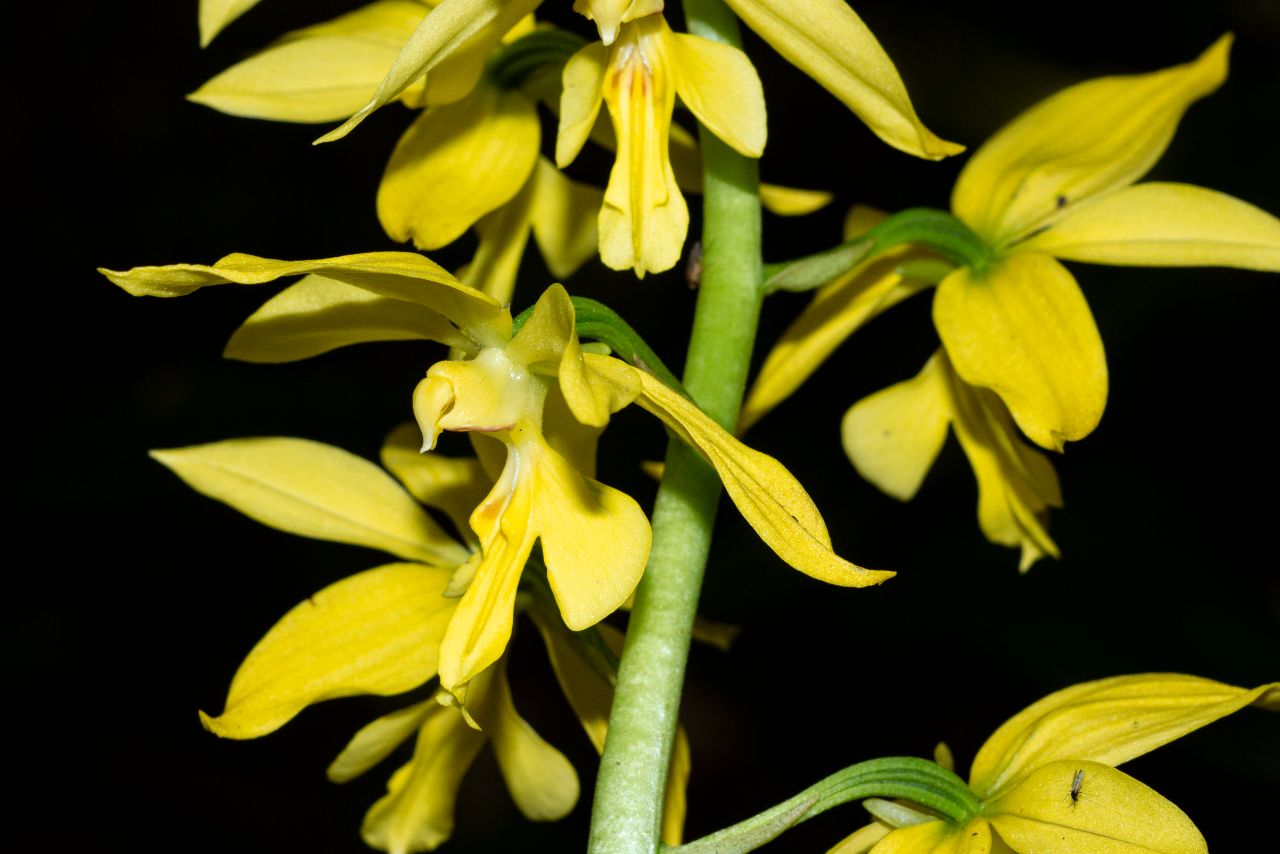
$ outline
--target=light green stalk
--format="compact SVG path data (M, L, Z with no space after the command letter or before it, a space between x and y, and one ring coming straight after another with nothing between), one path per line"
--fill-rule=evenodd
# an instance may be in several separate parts
M593 804L590 850L599 854L651 854L658 849L668 766L675 731L692 628L722 486L713 470L687 445L673 438L667 451L665 473L654 507L652 555L636 593ZM757 162L735 152L704 128L699 128L704 178L701 282L683 384L700 406L726 429L732 430L741 404L762 301L761 228ZM684 0L689 32L740 47L737 21L720 0Z

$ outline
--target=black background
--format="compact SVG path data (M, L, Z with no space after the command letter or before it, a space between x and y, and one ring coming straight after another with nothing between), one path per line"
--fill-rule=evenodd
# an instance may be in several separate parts
M34 31L11 28L10 58L19 60L9 121L9 272L5 371L12 391L7 450L16 472L8 521L8 733L22 795L9 831L57 851L113 843L138 851L360 851L359 818L382 792L389 766L342 788L325 782L323 769L357 727L397 702L358 698L310 709L274 736L250 743L221 742L200 729L195 709L218 710L238 661L279 615L315 589L382 560L358 548L307 541L267 529L189 491L144 452L244 435L303 435L374 457L385 430L409 417L408 392L439 349L419 344L368 345L277 368L220 361L221 345L271 289L218 289L179 300L130 299L92 269L215 259L232 250L297 259L392 247L373 216L374 187L409 114L397 105L380 111L343 143L312 148L319 129L230 118L182 100L200 82L283 32L349 9L342 0L263 3L201 53L189 3L60 3ZM924 295L871 324L749 438L793 468L825 513L840 553L901 574L874 591L829 590L781 566L728 507L724 510L702 611L746 628L732 653L694 650L684 713L695 751L688 826L691 838L747 816L846 764L884 754L928 755L939 739L952 745L962 772L987 734L1025 704L1070 683L1121 673L1173 670L1251 686L1280 676L1280 586L1275 569L1275 327L1280 279L1233 270L1149 270L1075 266L1108 348L1112 394L1100 429L1057 460L1068 505L1051 522L1064 557L1018 575L1016 553L987 544L975 526L975 484L953 440L915 501L902 506L860 481L840 453L838 419L861 396L914 374L936 345ZM1231 78L1219 93L1193 107L1152 177L1210 186L1280 212L1276 109L1280 101L1280 12L1267 0L1190 4L997 4L865 1L856 6L898 64L921 116L939 135L974 146L1025 106L1063 86L1097 74L1151 70L1191 59L1227 29L1237 33ZM888 150L825 93L749 36L769 97L771 142L762 167L766 180L835 189L839 203L804 221L766 221L766 256L773 261L830 245L848 204L944 206L963 158L928 164ZM1275 718L1251 708L1125 767L1189 812L1216 851L1245 850L1266 836L1280 785L1280 729ZM519 818L486 752L463 783L452 851L582 849L589 811L594 755L554 689L539 647L528 632L517 638L513 676L519 709L581 769L584 797L568 821L535 827ZM569 281L570 290L609 301L678 366L694 298L678 273L634 281L595 262ZM649 503L654 490L634 461L661 457L663 433L641 412L622 413L603 441L601 478ZM827 813L769 849L820 852L866 820L856 804ZM767 305L757 360L805 300L780 296ZM517 308L536 297L549 276L530 252ZM574 174L603 182L608 160L588 154ZM432 257L455 266L470 253L465 243ZM550 16L588 32L558 1Z

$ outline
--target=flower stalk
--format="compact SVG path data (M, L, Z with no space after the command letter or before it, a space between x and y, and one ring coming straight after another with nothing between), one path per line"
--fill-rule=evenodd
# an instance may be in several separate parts
M651 854L658 849L665 788L693 622L710 545L721 484L711 467L683 442L672 438L653 514L654 537L649 562L636 593L593 804L590 850L596 852ZM741 155L700 126L704 182L703 269L683 385L707 414L731 430L742 401L762 301L761 222L757 161ZM689 33L741 47L736 19L720 0L684 0Z

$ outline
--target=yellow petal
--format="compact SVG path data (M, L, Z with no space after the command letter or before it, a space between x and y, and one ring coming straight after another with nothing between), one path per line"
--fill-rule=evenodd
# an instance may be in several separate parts
M1017 253L995 263L982 275L965 268L953 272L939 284L933 307L934 323L956 372L966 383L991 389L1003 399L1021 430L1040 446L1061 451L1064 442L1083 438L1097 426L1107 400L1108 378L1102 342L1082 293L1070 273L1051 257L1037 253Z
M200 0L199 17L200 42L202 47L207 46L217 34L234 20L256 5L259 0Z
M418 564L391 564L354 575L323 589L287 613L254 647L233 677L223 715L215 717L199 713L205 727L223 738L250 739L275 731L311 703L358 694L392 695L415 688L435 675L440 641L455 604L441 595L450 572Z
M735 13L772 47L842 101L886 143L909 154L934 160L958 153L963 147L938 138L919 121L896 68L866 25L842 0L725 0Z
M434 699L429 699L380 717L359 730L327 770L326 774L330 781L337 783L347 782L363 774L385 759L402 744L415 734L426 719L439 705Z
M485 741L485 734L469 726L458 708L437 704L420 729L413 759L394 774L388 785L388 793L366 813L361 832L364 842L374 848L396 854L435 849L450 837L454 823L454 808L460 783Z
M99 269L110 281L135 296L175 297L184 296L206 286L226 284L259 285L284 277L314 273L363 289L377 295L417 303L437 312L455 323L471 338L481 344L500 345L510 338L510 314L492 298L458 282L450 273L423 256L407 252L374 252L315 260L289 262L236 253L226 256L211 266L184 264L155 267L139 267L122 272Z
M835 846L828 850L827 854L865 854L872 849L874 845L886 836L893 829L888 826L877 821L873 821L842 840Z
M767 134L765 101L759 76L745 53L734 47L692 35L672 33L663 21L661 30L666 41L666 55L679 97L705 127L744 156L758 158L763 154Z
M463 595L441 645L440 658L441 686L464 702L468 683L501 656L511 635L516 594L520 577L537 535L533 517L535 489L533 476L522 469L529 469L528 462L512 453L500 479L483 503L475 508L470 523L481 543L482 557L473 579Z
M492 481L483 471L477 459L469 457L448 457L437 453L421 454L421 434L415 425L406 424L398 427L387 436L380 454L381 464L400 481L415 499L428 506L443 511L463 534L470 536L469 518L472 511L482 502L492 485Z
M1152 789L1108 765L1080 760L1061 760L1037 768L1001 796L985 804L985 812L1000 835L1014 850L1050 854L1073 854L1083 851L1099 854L1207 854L1206 842L1187 815ZM1073 783L1079 773L1081 779L1076 800L1072 798Z
M562 754L540 737L515 709L506 672L506 658L496 665L497 671L489 688L471 707L477 721L493 743L499 768L509 791L521 812L532 821L553 821L565 817L573 808L579 796L578 778L572 766Z
M1049 695L1008 720L982 745L971 768L970 786L980 797L991 798L1034 769L1060 759L1075 759L1119 765L1251 704L1273 704L1280 700L1280 682L1248 690L1189 675L1154 673L1120 676L1079 684Z
M1023 244L1021 248L1041 251L1065 259L1097 263L1151 266L1224 266L1280 272L1280 219L1232 196L1196 186L1152 182L1128 187L1075 209L1055 225Z
M610 45L616 39L620 25L625 22L660 12L664 9L664 0L574 0L573 10L596 22L600 37L604 45Z
M686 731L682 726L678 726L673 743L669 764L668 778L664 796L664 807L660 835L663 843L668 846L678 846L683 840L684 826L687 810L687 782L691 772L691 752Z
M783 216L801 216L816 212L830 203L835 198L833 193L826 191L798 188L762 183L760 187L761 204L767 210L776 215Z
M632 497L580 474L564 458L545 445L532 452L529 462L537 487L535 515L549 582L566 625L575 632L592 626L622 606L637 585L648 558L651 539L650 525L644 512Z
M397 144L382 179L377 196L378 217L389 235L396 240L412 240L418 248L435 249L460 237L478 218L511 200L524 184L537 161L540 130L534 105L518 91L506 91L491 85L480 85L461 101L427 110L410 127Z
M364 342L400 340L433 340L464 349L472 343L439 313L418 304L375 295L366 290L312 273L273 297L249 317L233 335L224 351L224 357L259 363L280 363L308 358L341 347Z
M993 543L1022 549L1019 571L1026 571L1037 560L1046 555L1057 558L1060 552L1046 530L1048 507L1063 505L1056 473L1047 457L1021 442L1002 401L989 391L968 386L947 367L946 371L953 428L977 480L979 496L978 517L982 533Z
M541 0L443 0L425 18L406 42L369 101L342 125L316 141L328 142L343 138L373 111L399 97L404 90L451 55L494 30L505 32L536 7Z
M566 168L576 157L595 127L603 96L603 87L610 54L607 48L597 42L583 47L567 61L562 74L562 88L559 105L559 118L555 159L557 167Z
M1215 90L1225 80L1231 36L1222 37L1194 62L1148 74L1099 78L1063 90L1022 113L983 145L967 163L953 190L952 210L992 246L1003 246L1071 214L1073 205L1133 183L1149 170L1164 152L1184 112L1192 103Z
M502 304L510 304L529 235L535 178L532 174L512 200L476 220L475 228L478 239L476 251L469 263L457 272L461 281L486 293Z
M873 394L854 405L844 416L841 429L844 449L860 475L894 498L905 501L914 497L924 477L942 448L951 418L951 409L946 377L939 365L939 356L934 356L916 377Z
M875 316L923 289L925 285L904 279L897 270L903 260L913 254L911 249L892 251L819 289L808 306L787 329L768 355L743 405L737 432L742 433L798 389L844 340Z
M976 818L963 826L946 820L932 821L893 830L871 849L871 854L987 854L992 848L993 841L990 824L983 818Z
M291 33L278 43L222 72L187 97L191 100L233 115L297 122L326 122L346 118L365 104L407 40L428 11L418 0L379 0L367 6L320 25Z
M674 177L668 154L668 137L675 96L671 69L667 64L661 30L665 25L660 18L646 18L626 25L622 39L613 48L603 90L618 146L599 219L601 261L614 270L634 269L638 277L672 268L679 259L688 227L688 210Z
M298 535L380 549L403 558L451 567L466 560L469 552L447 534L399 485L377 466L339 448L307 440L284 437L256 437L154 452L150 454L199 492L227 504L262 523Z
M549 270L556 279L564 279L571 275L583 264L596 254L598 242L597 220L604 193L595 187L569 179L544 158L540 158L535 172L532 223L535 239Z
M830 538L820 513L798 481L777 460L743 445L692 403L650 375L635 369L614 358L585 354L590 367L604 376L617 377L619 383L628 381L622 374L630 372L642 382L642 393L636 402L668 425L673 431L708 460L718 473L729 496L763 541L786 563L812 577L841 586L861 587L880 583L893 576L894 572L864 569L841 558L832 551Z

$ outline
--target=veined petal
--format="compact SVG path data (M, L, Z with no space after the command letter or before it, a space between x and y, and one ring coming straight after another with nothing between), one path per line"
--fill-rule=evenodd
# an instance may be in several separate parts
M1069 260L1121 265L1162 266L1223 266L1280 272L1280 219L1237 198L1209 189L1183 184L1151 182L1124 188L1072 211L1052 227L1021 244L1019 248L1043 252Z
M378 549L409 559L452 568L467 559L468 551L444 532L399 485L374 464L338 448L313 441L286 437L255 437L152 452L151 456L174 472L196 491L229 505L259 522L294 534Z
M421 454L421 434L415 425L405 424L396 428L387 436L380 454L382 465L395 476L418 501L445 513L463 535L470 537L472 533L469 524L470 513L484 500L493 482L483 471L477 459L470 457L447 457L437 453Z
M984 811L999 834L1014 850L1050 854L1072 854L1085 850L1099 854L1205 854L1208 850L1204 839L1189 818L1180 809L1153 790L1120 771L1102 763L1075 760L1062 760L1039 767L1018 781L1005 794L984 804ZM1071 798L1074 778L1083 771L1077 799Z
M289 34L278 43L216 75L187 99L233 115L297 122L326 122L346 118L366 103L407 39L429 10L419 0L380 0L328 22Z
M341 347L364 342L400 340L430 340L461 348L471 347L472 342L437 312L418 304L376 295L366 290L315 274L310 274L266 302L239 327L228 342L223 355L228 358L260 363L280 363L304 359Z
M199 13L200 47L206 47L219 32L237 18L257 4L258 0L200 0Z
M924 284L904 279L898 271L902 261L914 254L912 249L896 249L820 288L800 316L789 326L769 353L744 403L739 417L738 432L742 433L798 389L841 343L875 316L925 288Z
M1024 112L985 143L967 163L953 190L952 210L991 245L999 247L1071 215L1073 205L1133 183L1151 168L1166 148L1184 112L1195 101L1214 91L1225 80L1231 36L1224 36L1191 63L1148 74L1098 78L1061 91Z
M963 826L944 820L927 822L893 830L871 849L871 854L987 854L991 851L993 842L990 823L984 818L975 818Z
M664 0L574 0L573 10L596 23L601 40L605 46L611 45L616 38L621 24L642 17L661 12L664 7Z
M525 183L537 161L540 129L534 105L518 91L506 91L492 85L479 85L462 101L426 110L409 128L395 148L379 187L377 202L379 220L394 240L411 240L420 248L433 249L448 244L463 234L477 219L511 200Z
M268 259L241 253L227 255L211 266L184 264L155 267L138 267L122 272L99 269L110 281L135 296L175 297L187 295L203 287L230 283L248 285L263 284L284 277L314 273L384 296L426 306L452 321L480 344L500 345L510 338L510 314L492 298L462 284L440 266L419 254L407 252L373 252L315 260L291 262Z
M533 505L536 489L533 475L527 472L530 462L511 452L502 477L484 501L473 512L470 523L481 543L482 557L471 582L462 596L441 645L440 656L440 684L461 702L466 702L467 684L501 656L511 635L516 594L520 577L537 536Z
M435 849L450 837L454 823L454 808L460 783L485 741L485 734L469 726L458 708L437 704L420 729L413 759L391 777L386 795L373 805L365 817L361 831L363 839L369 846L395 854Z
M603 92L618 145L599 218L600 252L604 265L617 270L633 268L638 277L672 268L679 259L688 229L688 209L674 178L668 155L668 137L676 92L661 30L666 24L657 16L636 21L624 27L623 38L610 51L610 66L604 80Z
M341 126L320 138L316 142L330 142L344 137L376 109L392 101L417 80L452 54L466 46L491 25L504 32L535 8L541 0L445 0L432 9L405 44L370 100Z
M535 515L549 582L566 625L575 632L593 625L618 609L635 590L648 558L651 539L650 525L644 512L631 496L583 476L549 446L531 450L529 463L537 485Z
M246 739L265 735L285 724L306 706L319 701L358 694L392 695L415 688L435 675L440 641L455 604L441 595L450 571L418 564L391 564L354 575L323 589L287 613L253 648L233 677L223 715L215 717L199 713L204 727L224 738Z
M923 479L943 446L952 415L946 377L936 354L916 377L877 392L854 405L843 418L841 431L844 449L860 475L894 498L905 501L914 497Z
M1003 399L1022 432L1042 447L1061 451L1064 442L1079 439L1091 432L1100 420L1107 396L1108 378L1102 343L1089 308L1073 277L1053 258L1037 253L1018 253L997 261L981 275L965 267L951 273L940 283L933 304L933 320L955 370L966 383L991 389Z
M978 483L978 520L983 534L993 543L1021 549L1020 569L1023 573L1042 556L1059 557L1059 549L1047 532L1048 507L1062 504L1056 472L1043 454L1025 445L1018 436L1004 404L990 391L969 386L957 377L943 356L942 363L955 432Z
M579 783L573 767L563 755L539 736L518 713L514 705L506 672L506 658L494 665L497 671L489 688L470 707L478 723L491 740L496 754L498 765L508 789L521 812L532 821L553 821L562 818L572 810L578 799Z
M935 160L961 152L963 147L939 138L926 128L916 115L898 72L870 30L843 0L726 0L727 4L752 29L782 55L838 98L887 144L909 154Z
M555 160L558 167L563 168L571 164L593 131L603 99L603 89L610 53L603 44L593 43L583 47L568 60L563 70Z
M889 571L869 570L846 561L831 550L831 541L820 513L798 481L777 460L745 446L707 416L697 406L650 375L614 358L585 354L589 367L605 376L616 377L619 383L630 381L618 375L630 372L641 380L642 391L636 402L671 427L673 431L708 460L718 473L730 497L763 541L786 563L812 577L841 586L861 587L881 583L896 574Z
M677 94L699 120L719 138L744 156L758 158L763 154L767 134L765 101L759 76L744 52L731 46L692 35L672 33L663 20L661 28Z
M429 699L378 718L359 730L339 755L330 765L326 773L329 780L336 783L347 782L363 774L385 759L402 744L415 734L428 717L439 705L435 699Z
M564 279L576 272L579 267L595 255L598 243L597 217L603 201L603 192L595 187L569 179L545 158L540 158L535 169L532 226L535 239L549 270L556 279Z
M1183 674L1154 673L1119 676L1075 685L1045 697L1005 722L979 750L970 772L970 786L982 799L996 796L1034 769L1058 760L1077 760L1119 765L1251 704L1280 709L1280 681L1249 690Z

